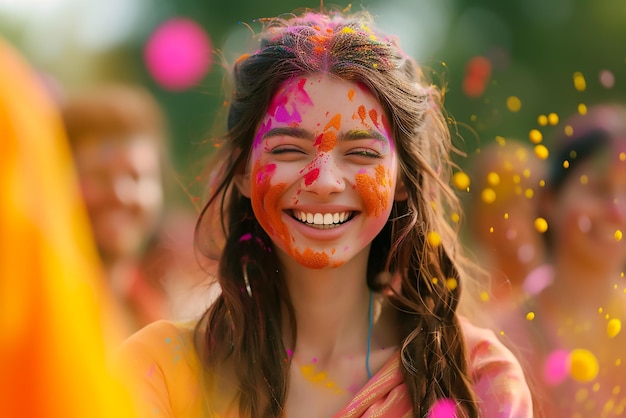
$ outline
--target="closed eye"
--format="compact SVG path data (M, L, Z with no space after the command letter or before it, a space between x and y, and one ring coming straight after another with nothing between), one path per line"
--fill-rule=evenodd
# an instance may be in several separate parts
M378 159L382 158L382 155L378 152L371 149L359 148L357 149L353 149L348 152L347 155L352 156L365 158L370 159Z
M277 147L275 148L270 150L269 152L274 155L277 155L291 153L296 153L305 154L305 153L302 149L290 147Z

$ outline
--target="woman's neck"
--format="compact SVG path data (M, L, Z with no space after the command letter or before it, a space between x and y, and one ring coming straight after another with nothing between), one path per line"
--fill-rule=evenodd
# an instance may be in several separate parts
M338 268L317 270L305 268L284 256L283 269L292 303L294 307L297 330L296 350L295 357L309 362L312 358L322 362L327 361L332 362L334 357L352 354L366 350L369 321L369 291L366 281L367 251Z

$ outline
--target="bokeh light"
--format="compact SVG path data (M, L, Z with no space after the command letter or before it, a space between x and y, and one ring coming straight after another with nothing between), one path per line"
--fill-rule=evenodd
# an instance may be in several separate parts
M149 73L160 86L167 90L178 91L189 89L198 83L210 69L212 62L212 47L211 40L202 27L190 19L177 17L168 20L161 24L150 36L145 46L144 57Z

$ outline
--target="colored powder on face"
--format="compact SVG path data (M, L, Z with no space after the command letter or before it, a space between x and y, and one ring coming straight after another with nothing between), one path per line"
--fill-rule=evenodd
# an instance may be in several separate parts
M375 178L373 178L366 173L358 173L356 176L356 189L365 203L366 215L371 216L379 216L387 207L391 183L388 179L383 165L378 165L376 168Z
M376 128L381 129L379 128L378 119L378 113L375 109L371 109L369 112L370 119L371 119Z
M330 121L328 122L324 128L324 131L328 130L330 127L334 127L336 130L340 130L341 124L341 114L336 114L336 115L332 117Z
M361 105L362 106L359 106L357 111L362 123L365 123L366 115L367 117L367 112L365 106Z
M272 119L268 119L267 121L261 123L261 124L257 132L253 142L253 148L256 149L262 142L263 138L268 131L272 128Z
M327 267L329 264L329 256L324 252L316 252L310 249L311 248L306 248L302 254L297 248L294 251L293 257L302 265L310 268L319 269Z
M282 212L279 208L278 202L282 194L286 187L286 183L280 183L276 185L271 185L270 181L275 171L276 166L272 164L262 167L258 161L253 170L253 177L257 181L251 185L251 201L253 209L258 221L268 234L272 235L284 243L285 248L289 253L291 246L291 236L287 227L282 220Z
M390 124L385 114L382 114L381 116L381 120L384 132L387 133L391 133L392 132ZM393 148L393 141L389 141L391 147ZM389 134L389 138L391 138L391 135Z
M278 108L283 108L287 104L288 98L287 94L278 93L280 94L276 94L269 105L267 113L274 117Z
M317 144L319 152L328 152L332 150L336 144L337 138L335 132L331 131L332 132L325 132L318 137L315 144Z
M301 116L297 109L294 108L292 113L290 115L285 106L279 106L275 113L275 118L277 122L280 122L292 124L296 124L302 122Z
M348 97L349 101L353 101L354 95L355 95L355 91L352 89L350 89L348 93Z
M320 168L315 168L307 172L304 176L304 181L306 186L310 186L319 176L320 172Z

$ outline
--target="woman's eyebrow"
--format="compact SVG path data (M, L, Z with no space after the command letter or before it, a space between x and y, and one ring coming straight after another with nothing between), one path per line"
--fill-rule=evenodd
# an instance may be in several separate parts
M340 140L344 140L348 141L353 140L368 139L372 139L383 142L388 143L389 139L379 132L375 130L369 130L366 129L362 130L351 130L341 134L339 137Z
M273 128L263 135L263 139L270 137L279 136L285 136L297 138L313 140L314 138L314 134L304 129L295 127L276 127L278 128Z

